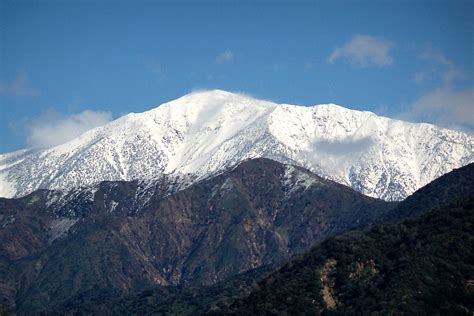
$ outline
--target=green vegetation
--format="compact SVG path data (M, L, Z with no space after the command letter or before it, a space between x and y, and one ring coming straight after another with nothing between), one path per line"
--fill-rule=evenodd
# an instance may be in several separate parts
M163 315L198 315L214 310L219 310L229 305L238 298L248 294L256 287L258 280L260 280L270 272L270 267L263 267L237 276L211 286L193 287L154 287L140 293L121 298L118 293L107 293L103 291L90 291L89 293L74 297L66 304L46 312L47 314L68 315L144 315L148 314Z
M219 314L384 314L472 314L473 280L473 222L474 164L458 169L423 188L402 203L389 203L364 196L346 187L314 176L315 184L309 187L295 186L290 196L281 180L285 170L282 165L267 159L250 161L227 173L200 183L170 196L154 195L146 207L137 212L131 208L134 183L103 184L93 205L89 199L75 198L59 214L53 215L46 205L47 191L37 191L34 206L29 199L0 199L0 295L1 315L13 311L19 314L127 315L158 314L180 315ZM79 221L65 234L51 242L51 227L57 217L80 216ZM413 216L421 216L396 224L382 224ZM119 207L112 212L105 206L119 201ZM288 262L282 269L267 275L283 262ZM459 202L444 207L454 199ZM238 275L255 267L259 269ZM368 231L353 231L368 227Z
M444 208L439 208L417 218L390 225L378 225L366 232L353 232L327 240L304 255L269 276L259 284L259 288L246 298L235 302L228 310L224 309L219 313L297 315L303 313L309 314L346 315L358 314L389 315L409 314L414 315L471 315L474 310L474 235L474 197L469 197ZM335 262L333 269L327 269L329 262Z
M200 315L204 314L227 315L355 315L363 314L380 315L471 315L474 310L473 296L474 292L474 195L412 219L395 224L376 225L367 231L356 231L328 239L308 252L287 263L280 269L272 273L270 267L258 269L238 276L212 286L202 287L156 287L141 293L121 298L116 294L107 296L102 292L74 298L65 305L53 311L58 314L81 315L101 314L106 315L124 314L129 315Z
M15 315L8 306L0 304L0 316L6 316Z
M474 163L470 164L446 174L423 187L400 203L399 205L387 214L386 219L392 221L414 216L422 213L427 210L430 210L438 206L447 204L457 199L470 195L474 192Z

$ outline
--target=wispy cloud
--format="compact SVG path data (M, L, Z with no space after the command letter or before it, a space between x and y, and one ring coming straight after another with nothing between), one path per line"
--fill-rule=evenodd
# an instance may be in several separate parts
M357 138L351 136L342 139L330 140L326 140L318 141L313 144L317 152L329 155L335 155L337 156L354 154L360 152L368 150L374 143L374 140L370 137Z
M447 58L442 54L438 52L428 51L426 51L419 55L420 60L421 59L430 60L442 65L451 66L453 65L453 62Z
M68 116L66 116L54 111L50 111L28 122L27 133L27 142L30 146L44 148L52 147L66 142L93 128L103 125L111 121L112 117L111 112L105 112L86 110L82 112Z
M354 35L349 41L342 46L335 49L328 58L328 63L333 63L341 58L347 60L352 64L361 67L365 67L376 66L380 67L392 64L394 60L390 54L392 49L395 47L395 43L384 39L367 35Z
M17 75L13 81L9 82L0 82L0 95L19 96L31 96L38 95L39 91L31 87L29 82L29 78L26 72L22 71L17 74Z
M233 60L235 56L234 52L230 50L226 50L217 56L215 61L217 62L215 63L222 64Z
M470 87L461 89L457 89L449 86L443 86L432 90L422 95L409 106L410 110L402 116L403 118L429 121L442 126L450 128L474 130L474 112L473 108L474 102L474 87Z
M428 85L433 87L422 94L408 106L407 111L401 114L401 118L419 121L426 121L446 127L464 130L474 131L474 86L459 85L460 82L469 79L469 73L456 65L453 61L441 53L428 50L418 55L418 59L425 62L423 70L415 73L413 79L417 85Z
M467 72L460 68L455 67L451 67L442 73L442 78L445 83L450 83L454 81L460 80L464 80L469 78L469 76Z
M443 84L450 84L455 81L468 79L469 75L466 71L455 65L455 63L451 60L439 52L426 51L421 54L417 57L420 59L428 62L429 66L422 71L416 72L413 78L415 83L419 85L423 84L427 82L440 82Z

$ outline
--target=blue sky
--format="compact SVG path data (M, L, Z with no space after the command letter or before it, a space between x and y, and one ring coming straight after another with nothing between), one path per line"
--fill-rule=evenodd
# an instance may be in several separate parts
M46 1L0 0L0 153L33 146L51 146L83 131L129 112L142 112L197 89L220 89L244 93L277 102L309 105L332 102L354 109L369 110L383 115L414 121L426 121L472 133L474 129L473 75L474 1L229 1Z

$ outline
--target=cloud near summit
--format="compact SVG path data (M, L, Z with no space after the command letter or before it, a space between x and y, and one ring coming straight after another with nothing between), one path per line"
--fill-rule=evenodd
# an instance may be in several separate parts
M328 58L328 63L333 63L341 59L349 61L353 65L362 67L379 66L377 67L386 66L392 64L394 60L390 54L392 49L395 47L395 43L384 39L367 35L354 35L349 41L342 46L336 48Z
M93 128L104 125L112 120L112 116L110 112L105 112L86 110L76 114L65 116L59 113L52 111L46 113L37 118L30 121L27 130L27 142L31 147L47 148L62 144L72 139Z
M409 112L402 115L401 119L410 119L414 118L418 120L426 120L445 127L463 130L474 131L474 112L473 108L474 96L474 86L459 89L449 86L442 86L431 91L421 96L411 104Z
M343 139L323 140L317 141L313 143L314 149L319 153L336 156L349 155L361 152L369 149L375 143L374 139L368 136L368 137L357 138L353 136L349 136Z

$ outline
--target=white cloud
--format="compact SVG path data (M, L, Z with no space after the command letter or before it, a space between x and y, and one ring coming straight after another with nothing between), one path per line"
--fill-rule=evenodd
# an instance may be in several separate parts
M422 120L426 120L445 127L474 130L474 87L470 87L462 89L458 89L448 86L443 86L430 91L423 95L410 105L410 110L403 116L407 118Z
M228 62L234 59L235 54L231 50L227 50L218 55L216 59L216 63L221 64L227 62Z
M469 77L468 73L465 71L459 68L452 66L451 66L442 74L442 78L445 83L450 83L457 80L461 80L468 79Z
M455 81L468 79L469 75L466 71L456 66L454 62L439 52L435 53L431 51L425 51L417 57L420 59L425 60L430 62L431 66L423 71L419 72L414 75L414 79L415 83L420 84L424 83L428 81L432 82L441 81L443 84L448 85Z
M436 53L431 51L424 51L419 57L419 58L433 61L441 65L452 66L453 64L453 62L440 53Z
M450 128L472 131L474 130L474 86L459 85L460 81L466 80L470 77L468 72L460 68L450 59L441 53L427 50L418 56L418 58L427 62L424 66L424 70L415 73L413 78L416 84L420 85L424 84L436 87L423 94L416 100L409 105L407 111L401 114L401 118L418 121L427 121L442 126Z
M316 141L313 145L318 152L330 155L335 155L337 156L354 154L358 152L365 151L369 149L374 143L374 141L371 137L355 138L352 136L343 139L329 140Z
M395 47L395 43L383 39L367 35L356 35L351 38L351 40L342 46L335 49L328 58L328 63L333 63L340 59L347 59L350 63L361 67L378 66L385 66L393 63L393 58L390 54L390 50Z
M14 80L10 82L0 82L0 95L23 96L29 96L38 95L39 91L30 87L29 80L28 76L26 72L22 71L23 72L19 72Z
M31 146L45 148L52 147L66 142L93 128L103 125L111 121L112 117L111 112L105 112L86 110L80 113L66 116L50 111L29 122L27 129L27 143Z

